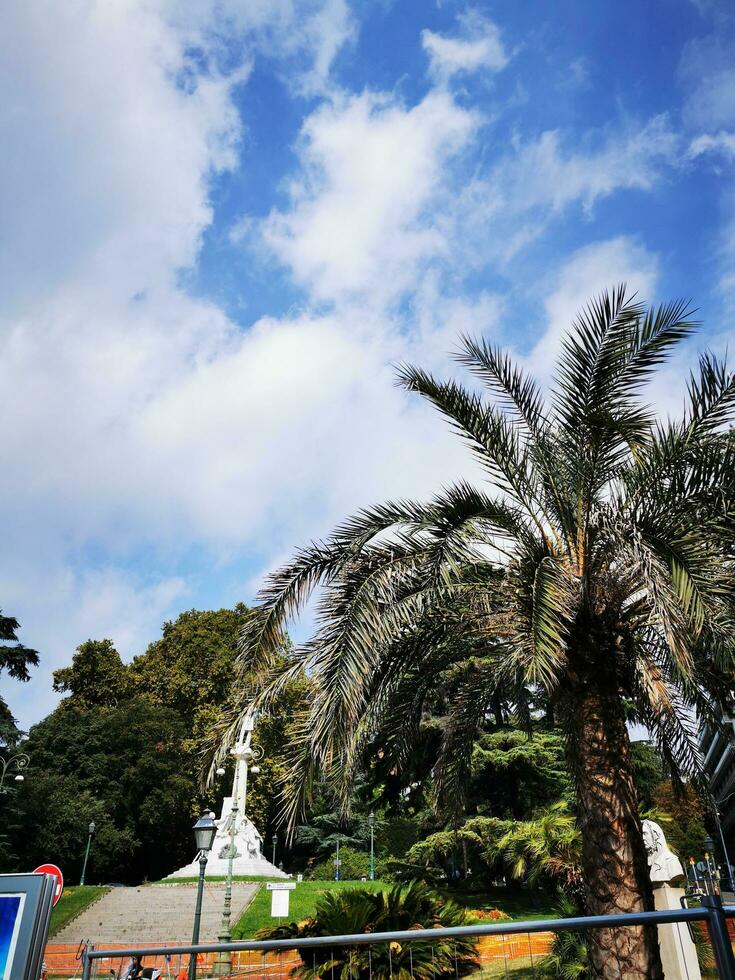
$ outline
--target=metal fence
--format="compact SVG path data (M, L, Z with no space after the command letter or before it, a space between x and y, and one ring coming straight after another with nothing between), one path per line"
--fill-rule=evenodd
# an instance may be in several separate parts
M90 944L80 950L82 980L118 974L103 961L126 960L136 956L145 957L160 969L164 977L178 968L193 977L197 971L206 976L249 976L256 980L280 980L289 976L293 967L303 962L309 951L381 946L390 953L393 944L408 945L408 962L387 975L397 978L415 977L411 955L414 944L424 944L424 950L433 944L499 937L504 942L526 936L529 944L531 975L535 975L533 945L530 938L564 932L623 928L628 926L702 923L707 931L718 976L727 980L735 980L735 959L727 925L727 917L735 917L735 906L723 906L719 895L705 895L699 907L626 914L589 916L456 927L294 939L244 941L223 943L115 948L96 948ZM544 950L536 948L537 966ZM347 974L353 978L361 974L350 969ZM423 975L440 976L429 968ZM452 975L456 970L443 970L443 975ZM333 967L332 974L336 980L337 972ZM461 976L457 967L456 980ZM216 954L214 960L207 954Z

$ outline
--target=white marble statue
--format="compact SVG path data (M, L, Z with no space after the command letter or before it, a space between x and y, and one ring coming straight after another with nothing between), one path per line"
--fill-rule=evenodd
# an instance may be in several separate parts
M653 883L662 882L667 882L684 875L684 870L678 857L669 849L662 829L659 824L651 820L643 820L642 825L644 842L647 853L650 872L650 878Z
M260 753L251 743L255 719L250 713L244 717L235 747L231 749L231 754L236 760L232 791L232 796L224 798L220 818L217 822L217 832L206 868L206 877L224 876L228 875L230 850L234 847L232 867L232 875L240 875L272 877L288 877L267 860L263 852L263 838L246 814L248 775ZM196 877L199 873L198 856L190 864L177 870L171 877Z

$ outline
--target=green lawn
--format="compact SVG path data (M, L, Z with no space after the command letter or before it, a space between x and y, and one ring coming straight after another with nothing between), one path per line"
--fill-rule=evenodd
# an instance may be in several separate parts
M321 881L311 880L297 883L294 890L290 892L289 921L299 921L313 914L319 895L325 891L359 887L374 890L381 890L390 886L382 882L340 881ZM233 939L250 938L261 928L278 925L278 920L270 917L271 901L271 893L263 886L256 895L233 930Z
M516 920L536 920L555 916L552 900L540 893L521 893L499 888L480 893L463 893L454 889L441 891L444 895L469 909L497 908ZM298 883L290 895L289 921L299 921L313 914L319 895L328 890L362 887L378 890L388 888L389 884L382 882L338 881L321 881L312 880ZM251 938L259 929L278 924L270 915L271 893L263 886L258 892L233 930L233 938ZM490 924L483 920L482 924Z
M497 908L515 920L535 920L559 917L554 907L554 900L541 892L508 890L504 888L496 888L480 892L462 892L458 890L438 889L444 896L469 909Z
M57 933L75 916L94 901L110 890L104 886L83 885L66 887L63 892L59 901L52 911L49 933L50 939Z

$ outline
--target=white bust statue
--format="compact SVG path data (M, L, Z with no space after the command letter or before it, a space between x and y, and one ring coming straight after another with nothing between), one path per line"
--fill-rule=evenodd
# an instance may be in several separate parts
M656 822L649 820L643 820L642 825L644 843L647 853L651 882L668 882L675 878L683 876L684 872L680 861L676 855L669 850L662 828Z

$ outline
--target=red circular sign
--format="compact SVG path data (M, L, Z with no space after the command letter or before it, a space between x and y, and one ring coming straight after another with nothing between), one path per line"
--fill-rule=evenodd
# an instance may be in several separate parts
M34 870L33 874L48 874L53 876L57 879L56 884L53 901L54 907L60 899L63 889L64 881L62 872L55 864L43 864Z

